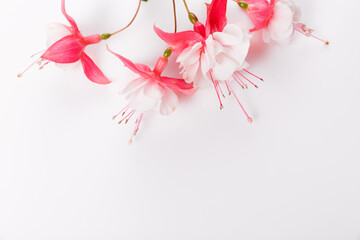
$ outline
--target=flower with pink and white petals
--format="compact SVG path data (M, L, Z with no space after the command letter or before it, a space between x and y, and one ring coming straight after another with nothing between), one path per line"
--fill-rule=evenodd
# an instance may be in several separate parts
M250 31L252 32L261 30L263 41L267 43L272 43L280 45L285 45L289 44L294 32L297 31L309 37L313 37L321 41L327 45L330 43L313 35L313 30L306 27L305 24L299 22L301 14L300 9L292 0L270 0L270 2L267 0L235 0L244 11L245 11L253 23L254 27Z
M224 108L220 96L224 96L221 88L221 84L225 85L230 94L234 95L244 112L249 122L253 121L245 111L230 85L230 80L235 80L243 89L247 86L245 82L249 82L253 84L244 74L254 75L245 70L247 66L245 59L248 53L250 45L250 40L249 31L233 24L227 24L226 12L227 4L227 0L213 0L210 5L207 5L207 18L205 26L198 21L194 23L194 31L188 31L176 33L167 33L154 26L154 29L158 36L168 44L173 51L179 53L177 60L181 69L182 75L186 82L193 82L195 86L205 87L213 84L220 103L220 109Z
M151 111L157 111L163 115L168 115L174 112L179 103L179 99L177 94L193 95L197 89L193 88L193 83L187 83L182 79L171 78L162 76L161 75L168 63L168 55L159 57L153 70L151 70L148 66L141 64L135 64L122 56L112 51L108 47L108 50L122 61L126 67L139 76L135 79L129 82L121 93L126 95L129 102L118 114L113 117L113 119L120 117L119 124L123 122L127 123L134 115L137 115L135 123L135 128L131 138L128 143L131 144L134 137L138 131L144 113ZM167 50L168 54L171 51Z
M40 57L40 58L36 61L22 73L18 75L19 77L34 64L39 64L41 69L46 65L51 62L58 64L71 64L79 61L80 59L85 74L89 80L95 83L102 84L110 84L109 80L102 72L88 55L84 51L86 46L98 43L102 40L102 36L98 34L87 36L83 36L79 30L77 25L73 18L66 13L65 6L65 0L61 0L61 9L63 14L71 26L67 26L59 23L50 25L48 29L48 39L47 43L48 47Z

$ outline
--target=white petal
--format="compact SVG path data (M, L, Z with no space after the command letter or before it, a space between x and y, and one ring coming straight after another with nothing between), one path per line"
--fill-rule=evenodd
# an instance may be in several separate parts
M163 91L162 87L159 85L157 83L148 81L144 86L144 95L145 95L152 98L158 98L158 99L162 98L163 94L164 94Z
M274 9L274 13L273 17L270 22L267 30L269 31L271 39L275 42L281 43L288 42L294 31L293 26L293 16L294 14L289 6L280 2L278 2L275 7ZM263 35L263 40L269 40L265 38L269 36Z
M140 87L145 83L145 79L142 77L135 79L127 83L123 90L119 93L122 94L126 94L130 93Z
M179 105L179 101L178 97L174 92L169 89L165 89L165 93L161 101L160 109L160 113L163 115L168 115L174 112L178 105Z

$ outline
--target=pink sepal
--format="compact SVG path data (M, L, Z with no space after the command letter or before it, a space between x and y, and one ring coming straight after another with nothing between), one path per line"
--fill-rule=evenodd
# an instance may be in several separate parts
M112 82L102 73L102 72L93 61L89 56L84 53L83 53L81 57L81 61L85 75L89 78L88 79L95 83L100 84L108 84Z
M45 52L41 57L42 58L57 63L73 63L79 60L81 56L85 46L81 40L77 38L72 35L68 35L58 41L48 48Z
M154 26L154 30L158 36L168 44L173 52L181 53L179 52L181 52L188 47L193 45L198 42L205 41L204 37L200 34L194 31L187 31L175 33L167 33Z
M206 35L213 34L211 33L218 32L222 32L227 23L226 13L227 9L227 0L213 0L210 5L207 5L207 20L205 25L206 29Z

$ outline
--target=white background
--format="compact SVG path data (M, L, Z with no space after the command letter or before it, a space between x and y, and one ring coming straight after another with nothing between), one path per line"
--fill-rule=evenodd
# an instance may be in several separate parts
M237 90L240 99L255 121L252 125L248 123L233 98L225 98L225 109L220 112L214 89L202 90L195 96L182 99L182 104L174 114L168 117L154 115L146 117L133 145L127 145L133 126L118 126L111 118L126 102L116 93L129 74L118 60L105 51L105 43L89 47L87 51L113 83L107 86L99 86L88 81L80 68L64 71L51 64L41 71L33 68L20 79L15 76L33 60L28 57L44 48L46 40L45 28L49 22L66 22L60 11L60 0L0 0L0 63L1 69L0 102L0 240L108 240L112 239L157 240L179 239L199 240L239 239L254 240L360 240L360 116L359 112L360 64L360 0L296 0L302 9L304 22L316 29L316 33L329 39L331 45L327 46L298 34L291 45L285 48L266 46L253 47L249 58L251 70L265 78L259 89ZM152 65L167 46L152 32L153 23L167 31L173 31L172 4L170 0L150 0L142 6L139 17L130 29L107 41L111 48L136 62ZM84 35L115 31L129 21L138 3L134 0L67 0L67 10L77 21ZM183 5L178 1L179 30L191 29ZM189 7L204 21L205 7L201 1L189 0ZM240 12L234 2L229 2L229 21L235 22ZM166 75L176 77L176 64L171 64Z

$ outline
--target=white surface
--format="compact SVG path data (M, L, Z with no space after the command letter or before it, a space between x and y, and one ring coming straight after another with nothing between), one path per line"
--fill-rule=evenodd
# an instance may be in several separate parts
M39 72L35 67L19 80L15 75L31 62L30 55L44 48L46 39L45 30L48 23L65 20L60 11L60 0L0 0L1 53L0 122L0 240L47 240L150 239L163 240L174 239L205 240L234 239L259 240L360 240L360 118L359 109L360 65L360 0L297 0L303 11L303 21L331 41L331 45L327 47L316 41L298 34L291 46L285 48L271 47L250 56L251 70L266 78L258 90L238 91L243 103L254 118L254 124L248 124L233 98L224 100L225 108L220 113L214 89L205 90L193 97L184 99L179 109L170 117L154 116L145 120L132 147L126 145L133 126L119 126L110 119L125 104L117 93L120 83L129 75L119 61L105 51L105 44L89 47L89 53L114 83L108 86L98 86L87 80L80 69L64 71L51 65ZM166 46L152 31L153 22L166 31L173 31L171 0L150 0L142 6L139 17L132 28L107 42L114 50L135 61L153 65ZM136 7L136 1L121 0L67 0L68 13L75 18L84 34L101 33L115 30L127 23ZM178 0L179 30L185 30L191 27L186 18L184 8ZM189 0L189 4L203 22L205 9L201 1ZM232 16L238 12L237 6L230 2ZM172 76L176 68L174 64L167 72Z

